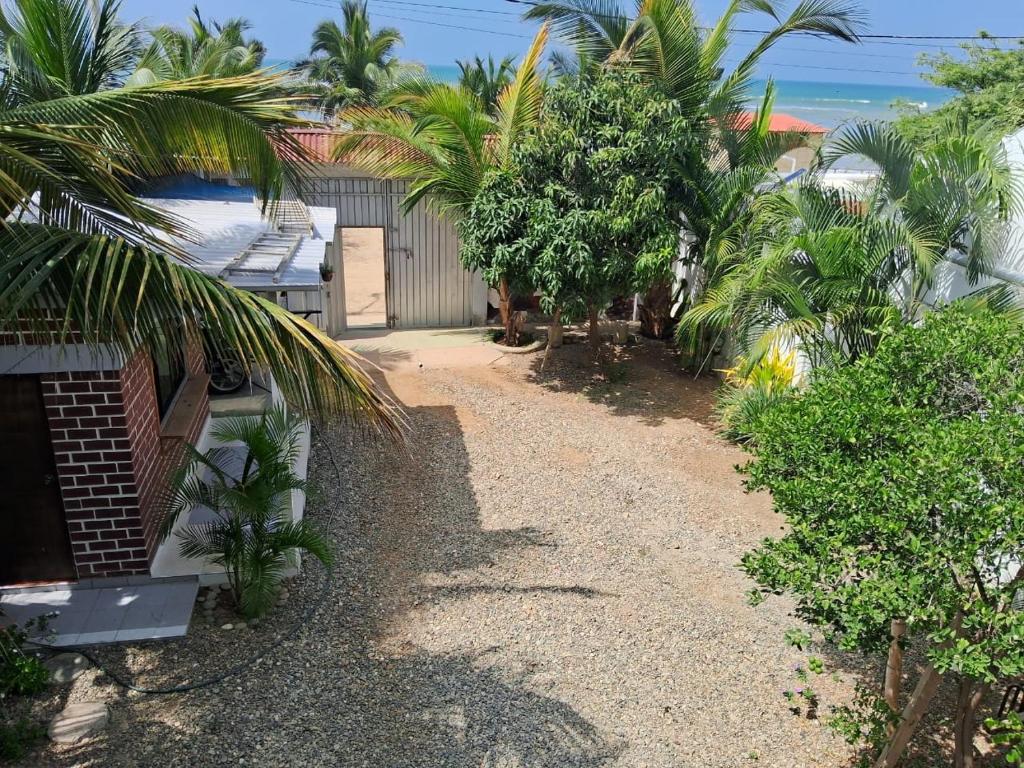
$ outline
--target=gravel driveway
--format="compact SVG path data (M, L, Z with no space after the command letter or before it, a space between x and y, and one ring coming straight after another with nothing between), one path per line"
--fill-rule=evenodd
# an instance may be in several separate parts
M527 768L807 766L848 766L849 749L819 723L790 712L780 690L794 685L792 667L807 657L783 642L784 630L797 625L780 598L752 608L743 595L752 586L735 566L744 551L780 526L765 498L744 495L733 467L744 455L717 438L709 424L713 386L676 373L658 347L648 347L638 360L593 367L583 350L566 347L540 376L537 355L505 359L498 365L445 370L399 367L388 374L388 386L406 406L414 430L408 451L366 443L339 429L317 436L311 477L323 491L308 513L329 527L340 554L326 600L309 625L247 674L216 687L169 698L128 694L93 672L38 706L44 714L70 699L107 699L114 710L107 734L89 744L33 754L32 765L349 766L440 768ZM321 592L322 572L313 566L292 584L289 604L256 629L226 631L201 626L180 642L103 651L107 660L149 684L197 678L228 666L289 627ZM848 674L814 681L824 700L848 689Z

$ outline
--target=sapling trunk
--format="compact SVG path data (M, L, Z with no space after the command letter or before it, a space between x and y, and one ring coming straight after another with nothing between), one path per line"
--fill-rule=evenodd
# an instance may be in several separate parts
M561 312L561 308L557 307L554 311L551 322L549 326L547 342L544 356L540 368L542 373L545 369L550 358L553 348L561 346L562 342Z
M978 708L990 689L990 684L977 685L973 679L965 677L960 682L957 704L957 712L954 731L955 736L954 740L955 744L954 763L955 768L974 768L974 738L976 726L976 717Z
M498 284L499 302L499 311L505 334L505 344L508 346L516 346L518 342L515 324L515 317L512 309L511 294L509 284L506 277L502 277Z
M901 639L906 633L906 622L900 619L892 619L890 632L892 638L889 650L884 683L884 698L893 713L899 713L899 704L902 674L903 652L901 645ZM891 738L896 728L895 723L887 726L887 734Z
M929 707L935 695L943 677L932 665L928 665L921 675L908 703L901 714L901 718L889 741L875 762L873 768L895 768L899 763L905 750Z
M589 325L588 334L593 353L596 357L600 348L599 313L597 305L592 303L588 306L589 316Z

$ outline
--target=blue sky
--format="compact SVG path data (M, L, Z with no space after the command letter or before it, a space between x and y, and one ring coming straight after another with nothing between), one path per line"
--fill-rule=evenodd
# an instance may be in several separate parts
M518 19L518 6L506 0L368 0L374 24L398 27L406 39L401 56L427 64L446 64L478 54L520 54L525 48L536 27ZM937 47L872 43L855 46L803 37L782 41L765 58L761 73L778 79L910 85L918 83L916 57L919 52L937 52ZM964 35L983 29L995 35L1024 35L1024 17L1019 0L862 0L870 32L889 34ZM244 15L254 23L253 34L265 41L272 59L290 59L306 54L312 28L322 19L341 16L329 0L198 0L204 15L217 19ZM151 23L183 24L195 0L123 0L122 14L125 19L144 19ZM728 0L696 0L703 19L713 22ZM750 35L737 35L734 57L756 38ZM748 14L742 23L745 27L764 28L763 18ZM632 6L634 0L623 0L626 7ZM451 27L472 27L479 32Z

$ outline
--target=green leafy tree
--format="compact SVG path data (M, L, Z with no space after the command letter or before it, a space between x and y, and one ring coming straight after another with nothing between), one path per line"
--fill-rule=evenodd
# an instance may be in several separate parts
M499 95L513 80L515 73L515 57L510 55L497 62L490 55L485 63L479 56L471 60L457 62L460 70L459 84L467 90L473 92L491 115L495 114Z
M890 127L856 123L835 138L826 155L826 166L840 157L861 155L880 166L878 184L857 200L810 183L761 195L752 206L745 228L731 237L701 299L682 317L681 337L709 328L732 338L738 351L754 364L772 348L796 348L813 367L840 364L873 353L885 328L919 320L934 284L935 267L952 254L964 261L971 282L985 273L1000 250L1005 225L1012 212L1020 207L1020 194L1001 144L993 135L968 133L963 125L950 125L942 139L924 147L912 146ZM1007 289L979 293L979 300L1004 307L1011 298Z
M259 416L216 419L210 435L219 446L202 452L188 445L190 457L173 478L169 511L161 528L165 538L175 533L183 557L207 559L224 568L237 606L247 619L262 616L272 606L285 571L296 564L296 554L304 550L329 567L333 558L328 542L309 521L289 519L293 492L308 492L307 483L295 474L294 467L300 451L301 421L278 406ZM175 530L178 518L196 508L207 508L217 516L212 522L186 524ZM239 458L235 444L240 444L243 455Z
M204 20L198 7L194 5L188 29L164 25L150 31L152 42L143 53L128 84L138 85L164 80L182 80L194 77L222 78L252 73L262 66L266 47L258 40L247 38L245 33L252 28L247 19L235 18L222 22Z
M301 150L285 129L297 124L295 100L280 97L282 78L257 75L123 87L124 79L134 70L137 27L120 24L115 0L18 0L0 6L0 49L3 53L0 147L0 209L7 222L0 230L0 331L24 340L48 338L61 345L74 339L91 346L108 345L129 356L141 345L158 345L169 322L181 322L189 335L205 331L219 346L239 350L246 364L270 370L290 401L301 409L348 416L363 415L387 432L397 427L391 408L358 366L358 358L288 310L186 266L188 256L174 248L169 236L193 237L188 228L133 194L138 179L192 172L231 172L251 180L262 200L276 199L288 180L297 180L301 165L282 161L281 151L301 159Z
M907 326L885 336L876 353L854 364L817 375L806 389L762 414L753 427L754 460L746 467L749 490L768 490L791 530L779 539L768 539L742 560L745 569L767 593L792 593L802 618L823 628L842 648L880 654L888 650L891 619L905 619L907 641L920 645L928 663L894 733L874 765L894 767L928 707L943 676L954 676L961 687L954 715L956 767L972 767L976 709L990 687L1000 679L1024 674L1024 613L1012 608L1024 580L1024 409L1024 363L1019 316L972 311L957 303L944 311L928 315L922 327Z
M607 62L624 63L656 83L670 97L678 101L693 140L685 162L679 164L678 188L687 193L682 201L687 227L694 234L690 258L693 268L702 270L706 259L711 272L717 269L716 261L732 234L742 230L748 202L774 173L774 160L793 145L793 138L762 140L755 150L754 133L743 128L738 116L747 109L757 68L764 55L779 41L790 35L810 33L855 43L864 19L856 4L834 0L809 0L797 3L788 15L781 12L781 3L772 1L731 0L710 29L703 28L692 0L635 0L628 14L619 0L543 0L527 11L526 18L550 20L554 30L576 49L576 63L561 55L556 63L561 71L573 71ZM670 331L673 276L667 272L654 278L647 288L641 319L645 335L661 337ZM770 27L733 66L725 59L736 51L735 30L742 15L748 11L767 18ZM686 294L699 297L706 283L699 280ZM688 349L691 358L701 359L701 349ZM761 108L766 130L769 115Z
M517 287L540 291L544 308L571 318L590 316L592 342L597 343L597 314L615 296L630 292L666 271L678 252L679 231L678 204L673 196L672 165L687 139L686 124L676 103L627 68L588 70L574 78L562 78L547 93L538 129L513 150L511 165L501 178L485 184L460 226L463 262L469 269L480 269L488 280L504 273Z
M332 117L340 110L350 106L375 104L406 68L395 55L396 48L403 43L403 38L398 30L390 27L372 28L364 0L342 0L343 27L331 20L322 21L314 30L309 59L299 64L299 68L304 70L316 95L318 107L325 116Z
M995 44L981 43L965 43L960 46L965 54L958 56L945 52L937 54L921 54L918 62L932 70L923 77L937 86L954 90L956 94L951 100L936 109L925 111L914 105L902 105L902 114L896 123L899 132L910 141L917 143L934 140L940 136L951 119L962 120L973 129L984 128L1006 134L1024 125L1024 41L1005 49Z

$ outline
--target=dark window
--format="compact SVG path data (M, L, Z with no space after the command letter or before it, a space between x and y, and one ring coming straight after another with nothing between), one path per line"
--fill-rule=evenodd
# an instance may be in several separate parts
M159 415L161 419L166 415L186 377L183 348L180 335L174 334L171 339L165 338L161 339L153 345L152 354L156 392Z

